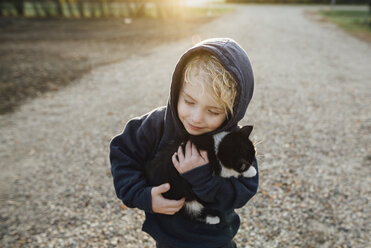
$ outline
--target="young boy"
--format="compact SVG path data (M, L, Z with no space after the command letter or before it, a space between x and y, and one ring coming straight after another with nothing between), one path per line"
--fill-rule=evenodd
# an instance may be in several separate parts
M182 211L178 211L184 206L184 199L178 200L165 199L161 194L169 190L169 185L165 184L154 187L148 185L143 172L145 164L152 160L158 150L175 138L185 136L186 134L197 135L205 134L212 135L222 131L229 131L239 129L238 123L244 116L253 93L254 83L251 65L245 52L234 40L222 38L206 40L189 49L180 59L173 74L169 100L167 106L158 108L140 117L130 120L125 127L124 132L113 139L110 145L111 169L118 198L128 207L135 207L145 211L146 219L142 229L155 239L158 247L185 248L209 248L236 247L233 238L237 232L240 224L239 218L234 209L243 207L256 193L258 185L258 174L251 178L223 178L212 174L206 151L198 151L194 145L187 141L184 153L181 148L172 157L173 164L178 171L190 184L195 194L206 203L205 207L206 211L210 210L220 218L220 223L213 225L191 219ZM258 170L256 159L253 165Z

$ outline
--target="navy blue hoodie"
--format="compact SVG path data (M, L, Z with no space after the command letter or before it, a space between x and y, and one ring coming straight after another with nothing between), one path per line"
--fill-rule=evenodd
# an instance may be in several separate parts
M123 133L112 139L110 146L110 153L111 167L116 193L126 206L140 209L145 211L146 219L143 225L143 230L149 234L157 241L174 247L185 248L211 248L220 247L230 242L238 231L240 220L234 209L243 207L256 193L258 186L258 174L252 178L224 178L212 175L211 166L207 164L187 172L181 175L192 185L193 192L206 203L206 208L218 213L221 223L214 225L203 223L189 219L187 215L180 211L173 215L168 215L153 213L151 201L151 188L145 180L143 169L146 163L151 160L160 148L176 137L182 137L187 133L177 115L177 103L183 69L188 60L200 52L208 52L216 56L224 67L231 73L238 85L238 92L234 108L234 115L229 118L217 129L209 133L211 135L223 131L228 131L238 129L238 123L244 116L248 105L253 95L254 81L251 65L246 53L234 40L224 38L206 40L197 44L182 55L176 66L173 74L169 100L167 106L158 108L140 117L130 120L126 125ZM257 170L257 163L253 163Z

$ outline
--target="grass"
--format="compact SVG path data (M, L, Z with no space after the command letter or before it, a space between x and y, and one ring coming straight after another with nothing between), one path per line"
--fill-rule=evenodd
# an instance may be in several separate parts
M328 11L319 11L318 13L323 16L326 20L330 21L336 24L345 30L367 41L371 42L371 16L367 10L332 10Z

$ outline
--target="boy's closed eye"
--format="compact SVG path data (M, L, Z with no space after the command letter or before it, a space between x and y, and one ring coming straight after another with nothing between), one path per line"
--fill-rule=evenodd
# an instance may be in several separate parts
M190 97L187 93L183 92L183 94L184 102L188 105L193 105L197 102L191 98L193 97ZM207 111L209 112L209 113L216 116L221 114L223 114L218 111L213 110L217 108L213 107Z
M185 103L189 105L193 105L195 103L189 100L185 99L184 99Z
M213 115L219 115L222 114L211 110L209 110L209 113Z

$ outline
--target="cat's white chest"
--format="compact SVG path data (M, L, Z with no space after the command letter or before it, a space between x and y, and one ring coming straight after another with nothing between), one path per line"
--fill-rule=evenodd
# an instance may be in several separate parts
M257 172L254 166L251 165L248 170L242 173L240 173L232 169L227 168L224 166L221 167L221 177L229 178L230 177L235 177L237 178L242 175L243 176L248 178L250 177L254 177L257 173Z
M232 177L236 177L237 179L240 175L240 173L232 169L226 168L225 166L221 166L221 177L227 178Z

